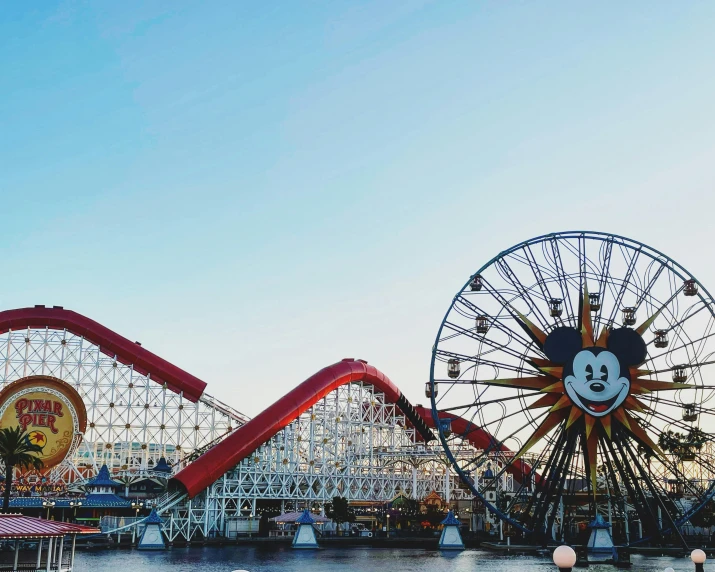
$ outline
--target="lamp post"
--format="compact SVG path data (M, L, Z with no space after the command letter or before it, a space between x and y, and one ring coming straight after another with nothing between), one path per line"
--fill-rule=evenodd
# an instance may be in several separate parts
M140 510L144 507L144 503L141 501L136 502L132 501L131 505L135 512L135 524L132 528L132 545L136 540L136 534L137 530L136 521L138 518L138 514Z
M134 510L135 508L135 518L138 518L138 514L140 510L144 507L144 503L140 501L136 502L132 501L131 505Z
M42 503L43 507L47 508L47 520L51 519L50 518L50 509L54 507L56 503L53 501L44 500Z
M72 509L73 507L73 520L76 520L76 514L77 508L82 506L82 502L80 501L70 501L69 505Z
M387 522L386 530L386 534L389 539L390 529L390 516L388 512L387 514L387 518L386 522Z
M696 549L691 552L690 556L695 566L695 572L704 572L704 563L706 559L706 555L704 551L700 549Z
M556 548L553 553L553 560L555 564L559 569L560 572L570 572L575 564L577 559L575 551L569 545L563 545Z

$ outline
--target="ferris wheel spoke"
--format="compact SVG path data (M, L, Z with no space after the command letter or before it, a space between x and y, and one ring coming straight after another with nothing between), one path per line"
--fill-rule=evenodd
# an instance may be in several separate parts
M631 278L636 270L636 264L640 254L641 250L637 249L634 253L629 262L623 280L622 278L621 286L616 296L610 316L608 320L609 323L614 323L618 309L622 306L623 298L627 291Z
M533 340L522 337L522 335L516 331L508 327L504 321L494 319L491 323L491 327L495 327L501 332L506 333L509 338L515 340L523 347L525 351L531 351L533 345ZM463 295L459 295L457 299L476 313L472 318L476 320L479 316L488 316L487 312L478 307L477 305L466 299ZM519 355L516 351L515 354Z
M508 397L501 397L486 401L479 400L474 402L456 406L448 407L439 410L442 412L449 412L472 408L473 407L478 409L491 404L521 399L524 397L543 395L539 390L533 390L523 395L520 394Z
M484 454L496 450L491 447L502 447L504 443L512 439L533 423L529 422L523 425L509 434L499 439L490 434L491 439L494 443L490 443L490 450L483 453ZM471 433L485 429L483 426L478 428L475 424L472 429L461 434L462 438L468 438ZM545 412L535 418L537 421L546 416L547 412ZM474 459L482 458L479 456Z
M529 291L525 288L505 259L500 259L497 263L497 268L500 268L506 280L514 287L520 298L529 308L530 312L532 312L539 322L542 330L548 327L549 322L541 311L540 307L536 304L534 302Z
M607 279L610 269L611 256L613 249L613 241L611 237L607 237L609 238L604 242L603 247L606 251L603 255L603 262L600 264L601 270L599 277L597 281L598 285L598 292L593 294L598 294L598 301L597 299L598 308L595 313L593 321L594 323L594 336L598 336L600 333L600 326L601 314L603 310L603 306L602 299L606 291Z
M495 350L503 352L511 357L521 360L523 355L512 349L501 345L483 335L478 334L466 328L450 322L445 322L445 327L457 334L466 336L478 341Z
M536 471L544 460L549 450L544 448L538 456L529 465L530 470L528 476L522 469L522 479L518 489L507 506L507 512L513 512L516 505L522 502L521 498L525 490L528 494L528 489L532 488L532 497L537 494L537 478L540 479L541 477Z
M655 361L666 356L671 353L681 349L685 349L689 347L688 346L702 342L704 342L713 337L715 337L715 331L712 331L707 334L689 341L680 345L676 345L671 347L666 351L662 353L649 356L649 361ZM650 345L654 342L650 341L647 345Z
M512 371L516 373L525 373L531 375L540 371L538 367L527 362L524 362L530 367L528 368L487 359L483 359L476 356L467 356L467 355L455 352L440 351L436 354L443 357L451 357L466 363L473 363L476 365L483 365L493 367L497 370L503 369L508 371Z
M625 450L631 462L637 469L650 492L660 508L665 517L669 522L671 526L671 530L678 536L683 547L687 550L687 544L680 531L676 525L671 513L663 503L663 498L667 496L667 491L661 490L660 496L658 493L658 487L648 472L644 470L637 455L628 447L623 447L623 442L619 434L619 439L616 443Z
M563 299L567 302L568 312L569 317L574 320L574 325L577 315L578 317L578 312L574 310L573 302L570 295L569 286L569 278L563 266L563 262L557 240L553 237L549 242L551 249L551 253L562 294Z
M530 268L539 287L542 293L544 300L549 300L554 297L551 294L548 287L548 283L543 276L545 270L548 276L548 270L544 268L543 271L540 263L539 265L531 250L530 246L526 246L524 250L525 253L523 262ZM516 253L513 254L516 258ZM551 280L554 277L550 276Z
M686 363L682 364L685 368L693 369L702 368L702 367L715 364L715 360L707 360L707 361L691 363ZM650 370L650 374L656 374L668 372L672 372L677 366L671 366L671 367L660 369L654 370ZM698 386L705 389L711 389L715 388L715 386Z
M657 280L665 269L667 267L664 265L660 265L657 269L654 275L650 280L647 286L641 290L641 294L634 305L634 307L637 311L646 299L647 295L652 291ZM682 286L679 290L672 294L668 300L663 306L669 304L677 295L682 289ZM657 312L660 313L660 310Z

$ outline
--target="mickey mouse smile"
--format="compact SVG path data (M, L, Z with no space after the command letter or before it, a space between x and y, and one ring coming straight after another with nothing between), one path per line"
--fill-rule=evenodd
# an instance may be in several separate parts
M589 399L579 394L576 390L572 388L572 392L568 392L573 401L583 409L588 411L596 415L603 415L613 409L615 409L614 405L620 404L628 393L628 386L621 386L621 392L606 401L599 400L597 401ZM595 384L591 384L591 390L593 387Z

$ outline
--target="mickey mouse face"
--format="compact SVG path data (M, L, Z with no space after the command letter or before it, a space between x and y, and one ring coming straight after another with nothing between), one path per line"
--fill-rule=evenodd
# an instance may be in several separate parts
M622 404L628 394L630 387L630 379L620 375L621 367L616 355L602 348L589 348L579 352L574 358L572 367L573 375L565 376L563 380L566 392L571 399L578 407L596 417L604 416Z
M614 329L608 337L607 348L597 347L582 348L582 337L578 330L567 326L554 329L545 340L544 351L550 360L563 365L563 380L566 393L574 404L585 412L596 417L602 417L619 407L627 397L630 389L630 380L629 367L643 362L647 355L647 348L641 336L633 330L626 328Z

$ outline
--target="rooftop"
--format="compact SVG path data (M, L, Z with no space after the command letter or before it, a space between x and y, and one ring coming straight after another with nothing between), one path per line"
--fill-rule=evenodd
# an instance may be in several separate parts
M96 534L101 532L100 529L81 525L57 521L53 521L40 519L17 514L0 514L0 539L21 539L38 538L61 537L66 535L87 534Z
M97 475L93 478L86 482L86 486L91 487L101 487L101 486L118 488L122 486L120 483L111 479L108 468L105 463L100 469Z

